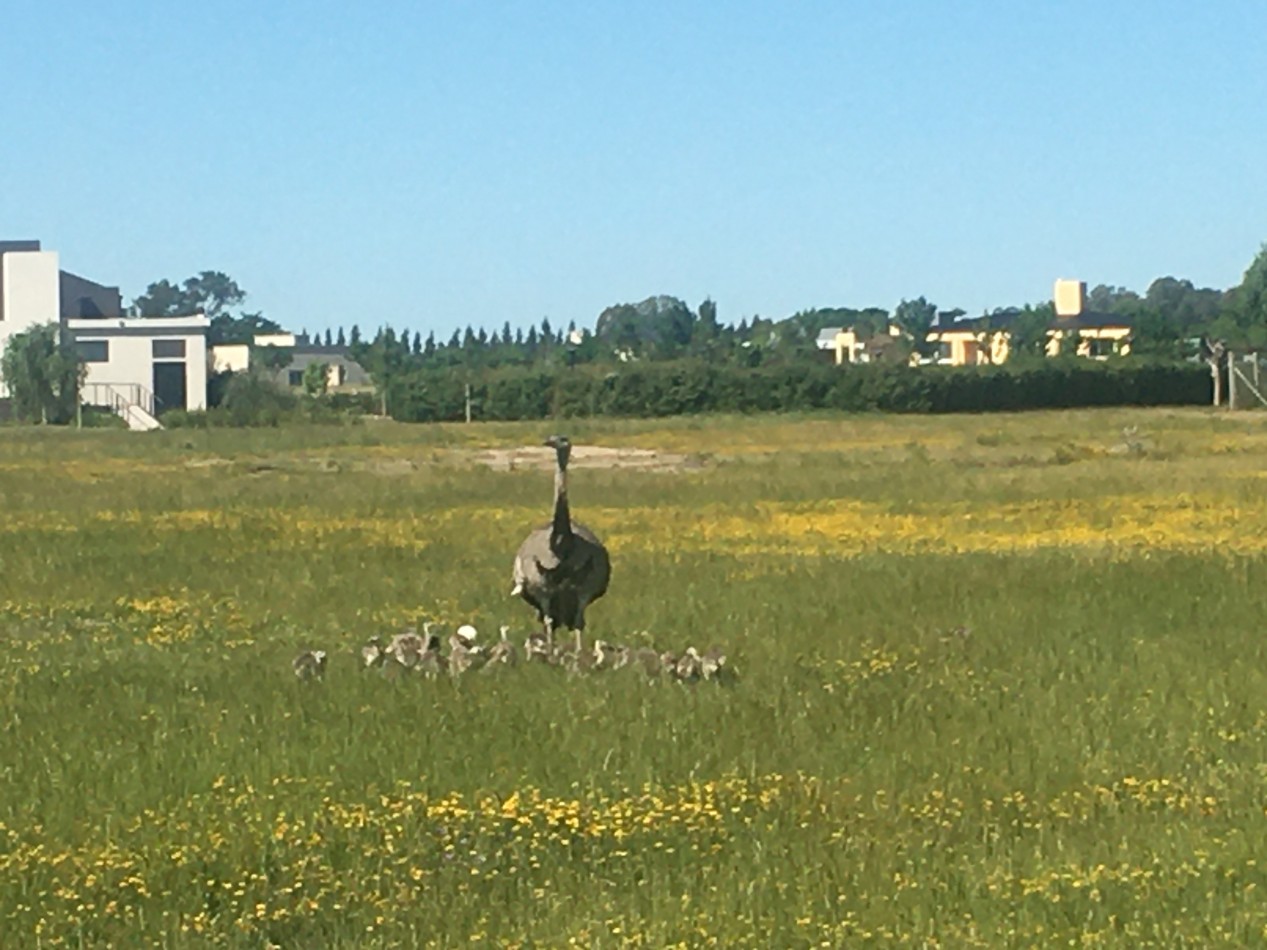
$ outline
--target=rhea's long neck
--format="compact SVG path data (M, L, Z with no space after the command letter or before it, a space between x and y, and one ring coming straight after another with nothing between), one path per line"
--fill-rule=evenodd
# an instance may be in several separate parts
M551 528L551 547L556 550L561 547L565 547L570 544L573 537L567 495L567 475L566 468L560 464L556 469L554 485L555 495L555 502L553 520Z

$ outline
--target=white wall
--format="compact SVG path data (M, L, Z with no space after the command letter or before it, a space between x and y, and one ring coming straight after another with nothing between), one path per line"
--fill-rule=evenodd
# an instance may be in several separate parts
M211 347L212 355L213 370L218 373L227 371L238 372L246 371L249 367L250 359L250 346L246 344L222 344Z
M57 252L49 251L17 251L0 254L0 353L2 353L10 336L42 323L55 322L60 319L60 272ZM0 378L0 399L8 396L8 389Z
M9 336L43 323L56 322L60 319L60 289L58 253L53 251L34 251L30 252L8 252L0 255L0 350Z
M186 361L187 365L188 410L204 410L206 406L208 359L205 328L201 332L188 336ZM206 318L200 318L206 323Z
M296 346L296 338L294 334L290 333L279 333L277 334L259 334L254 337L254 345L258 347L269 346L282 347L284 348Z

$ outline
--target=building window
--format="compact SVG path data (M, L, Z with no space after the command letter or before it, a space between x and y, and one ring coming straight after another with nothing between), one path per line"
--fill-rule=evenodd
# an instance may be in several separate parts
M303 371L299 370L290 370L288 376L289 385L293 387L303 386Z
M109 345L107 340L79 340L76 344L79 356L85 363L104 363L109 361Z
M152 344L152 355L154 359L183 359L186 355L186 345L184 340L154 340Z
M1111 339L1101 338L1089 340L1089 355L1094 358L1103 358L1115 355L1117 348L1117 341Z

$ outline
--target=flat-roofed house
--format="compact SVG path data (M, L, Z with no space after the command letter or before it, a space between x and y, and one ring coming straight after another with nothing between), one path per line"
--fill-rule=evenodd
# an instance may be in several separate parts
M57 323L72 336L86 369L81 399L85 404L103 406L120 415L132 429L159 428L158 415L170 409L205 409L207 366L206 332L210 322L202 313L179 317L139 318L124 316L119 288L100 284L60 269L58 252L41 249L40 241L0 241L0 352L13 335L47 323ZM0 397L8 396L0 379Z

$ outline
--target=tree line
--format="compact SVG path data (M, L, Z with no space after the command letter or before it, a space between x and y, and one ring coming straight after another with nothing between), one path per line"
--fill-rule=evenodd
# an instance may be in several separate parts
M890 324L901 330L886 355L896 365L905 365L912 352L928 355L927 331L937 322L966 316L963 310L941 311L924 296L901 300L891 311L882 307L806 309L777 320L754 315L733 323L722 320L717 303L708 297L693 308L681 299L660 294L636 303L614 304L599 314L592 330L554 324L549 318L524 328L507 321L496 331L468 326L443 340L434 333L382 326L367 336L356 323L311 336L309 342L346 349L370 373L384 409L403 418L428 414L417 395L460 381L462 386L503 379L517 387L567 371L589 380L612 374L628 377L630 368L647 364L753 370L804 367L815 359L819 331L832 327L853 327L862 335L886 336ZM1265 244L1245 272L1240 285L1223 290L1197 287L1189 280L1159 277L1141 294L1116 286L1098 284L1087 293L1086 309L1127 317L1132 325L1132 352L1137 356L1176 360L1199 355L1198 340L1217 340L1233 350L1267 350L1267 248ZM133 301L133 310L143 316L166 316L202 312L210 316L209 344L250 343L257 334L282 332L281 324L245 307L247 292L221 271L204 271L182 281L158 280ZM2 371L12 387L16 382L22 415L64 420L82 373L64 336L50 331L10 341ZM1051 302L995 310L981 315L980 325L1006 325L1012 337L1013 362L1041 356L1054 314ZM310 389L318 393L324 386L314 370ZM731 404L723 398L713 401L719 409Z
M598 315L593 328L580 331L574 321L564 326L544 317L539 324L512 326L510 319L494 330L469 325L445 338L408 328L377 327L368 336L355 321L346 333L342 325L307 337L309 342L330 347L350 347L356 357L387 373L404 369L495 369L505 367L566 367L693 359L744 367L800 363L815 353L818 332L830 327L854 327L862 337L883 335L891 323L902 331L888 358L904 363L912 352L929 355L928 331L937 321L967 316L961 308L943 312L924 296L903 299L891 310L881 307L826 307L803 310L779 320L752 315L733 323L721 320L717 303L709 297L693 308L681 299L660 294L636 303L613 304ZM1239 285L1223 290L1195 286L1192 281L1169 276L1156 279L1142 294L1118 286L1099 284L1087 292L1086 309L1130 319L1134 354L1175 358L1194 356L1199 338L1220 339L1235 350L1267 349L1267 244L1252 261ZM151 284L133 305L144 316L159 316L202 311L211 318L208 343L250 342L257 333L281 332L281 326L259 313L242 310L247 293L223 272L205 271L182 282L163 280ZM1007 326L1013 337L1012 351L1020 356L1042 354L1047 330L1056 316L1050 302L998 308L980 315L979 324Z

